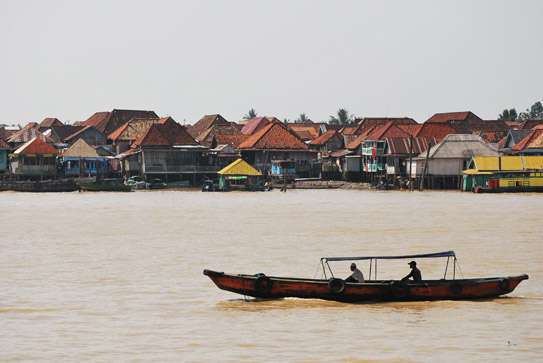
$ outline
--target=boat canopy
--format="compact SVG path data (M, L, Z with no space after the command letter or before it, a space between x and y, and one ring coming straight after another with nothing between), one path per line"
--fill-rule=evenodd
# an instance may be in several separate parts
M326 261L342 261L365 260L375 260L398 259L403 259L426 258L433 258L452 257L456 257L454 251L444 251L446 252L441 252L425 254L400 255L396 256L370 256L348 257L322 257L321 260Z

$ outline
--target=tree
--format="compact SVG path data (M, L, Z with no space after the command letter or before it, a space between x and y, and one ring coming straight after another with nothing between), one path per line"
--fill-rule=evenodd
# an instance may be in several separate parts
M310 122L310 120L305 113L301 113L297 119L296 118L295 123L305 123Z
M353 120L353 115L350 115L346 109L340 108L337 112L337 116L330 116L329 124L334 125L341 125L343 126L349 124L354 121Z
M498 117L499 120L513 121L517 119L519 117L515 108L510 108L512 109L504 109L503 111Z
M284 125L285 124L291 123L291 120L287 118L284 118L283 121Z
M251 108L248 112L248 113L243 116L243 119L247 119L245 120L251 119L257 117L257 113L254 108Z
M543 119L543 106L541 102L540 101L536 101L530 108L530 118L533 119Z
M520 113L518 119L522 120L535 119L539 119L539 120L543 119L543 106L541 102L537 100L530 108L525 110L525 111Z

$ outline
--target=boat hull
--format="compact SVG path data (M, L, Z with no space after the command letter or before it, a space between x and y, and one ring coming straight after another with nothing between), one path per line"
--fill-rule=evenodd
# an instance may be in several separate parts
M227 274L210 270L204 270L204 275L208 276L220 289L251 297L272 299L289 297L330 300L348 302L442 300L467 300L492 298L507 294L513 291L522 280L529 279L527 275L504 277L449 280L427 280L417 283L386 280L369 281L362 283L349 283L339 279L324 280L266 276L262 274L252 275L239 275Z

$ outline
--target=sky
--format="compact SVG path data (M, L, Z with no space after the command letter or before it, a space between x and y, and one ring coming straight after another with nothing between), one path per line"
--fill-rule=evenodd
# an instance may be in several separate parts
M422 123L434 113L471 110L484 119L494 119L506 106L523 110L542 98L543 30L543 1L386 1L323 1L317 0L229 1L54 1L1 0L0 5L0 123L24 123L50 117L71 122L84 120L95 112L120 108L153 110L162 116L169 115L181 123L194 123L205 114L219 113L231 121L238 121L252 106L259 114L294 120L302 111L315 121L325 121L341 107L358 117L411 117Z

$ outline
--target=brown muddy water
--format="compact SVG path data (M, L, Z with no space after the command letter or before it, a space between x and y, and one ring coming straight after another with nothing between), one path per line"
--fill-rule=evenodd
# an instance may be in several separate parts
M543 195L530 194L479 195L455 192L383 192L318 190L290 191L286 193L211 193L171 191L123 193L0 194L0 361L75 361L298 362L537 361L543 357ZM243 297L217 289L201 270L208 268L233 272L315 277L320 256L438 252L451 249L457 252L464 277L498 276L525 273L531 275L508 297L484 301L453 301L398 303L349 304L312 300L245 301ZM381 278L399 278L408 272L407 261L382 262L378 268ZM440 278L445 262L423 260L418 262L425 278ZM348 276L348 262L334 264L336 275ZM368 266L362 265L363 272L368 275Z

